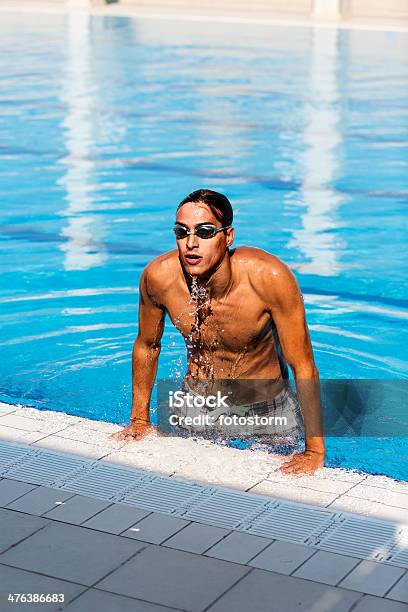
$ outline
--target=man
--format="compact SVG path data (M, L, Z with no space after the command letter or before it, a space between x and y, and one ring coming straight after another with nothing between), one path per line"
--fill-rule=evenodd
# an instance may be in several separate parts
M174 229L178 248L156 258L146 266L140 279L139 332L133 348L132 369L133 398L130 425L114 436L118 439L138 439L153 431L149 418L150 397L156 375L166 312L185 339L188 353L188 370L185 379L190 387L201 381L255 380L270 381L277 398L282 394L282 380L287 377L286 359L292 369L303 416L305 436L305 451L293 455L281 468L282 472L292 474L305 472L312 473L324 464L324 442L321 418L319 380L305 317L303 299L294 275L279 258L253 246L230 249L234 238L232 206L225 196L210 190L197 190L185 198L178 207Z

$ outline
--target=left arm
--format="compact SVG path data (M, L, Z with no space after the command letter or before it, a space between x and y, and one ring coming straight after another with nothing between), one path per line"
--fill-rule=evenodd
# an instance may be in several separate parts
M268 281L266 291L271 314L275 322L283 353L292 370L303 416L305 429L305 453L294 455L291 460L284 464L282 471L286 473L312 472L324 465L325 446L321 413L320 385L318 371L314 361L313 351L307 326L303 298L295 277L287 265L274 257L272 273L272 278L268 270Z

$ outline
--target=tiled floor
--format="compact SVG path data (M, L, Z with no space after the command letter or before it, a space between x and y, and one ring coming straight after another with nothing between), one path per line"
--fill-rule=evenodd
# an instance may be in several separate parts
M408 573L406 564L379 562L339 550L321 550L318 540L302 537L319 524L321 533L335 529L331 516L345 526L350 518L331 511L333 503L318 494L369 502L400 511L399 517L406 522L406 485L387 479L339 470L322 470L320 475L291 481L274 470L280 461L263 455L249 457L259 482L249 486L249 494L243 491L248 481L233 490L215 487L207 470L204 484L193 484L199 474L192 441L177 440L179 452L169 453L170 478L147 472L144 457L158 449L157 439L132 445L141 451L119 449L136 469L122 467L111 460L111 455L118 452L118 444L106 445L106 437L116 426L101 425L72 417L65 422L60 415L50 416L54 422L43 425L49 415L29 411L14 421L9 407L0 407L0 424L6 416L11 441L18 425L39 436L38 440L25 446L20 443L3 444L0 456L0 521L0 610L58 610L62 603L32 604L7 602L7 593L64 593L66 610L76 612L127 610L149 612L172 610L220 612L227 610L261 610L274 609L359 612L401 612L408 609ZM54 436L56 423L67 436L93 430L92 444L98 451L93 457L104 456L103 461L94 461L87 452L67 458L59 453L72 450L63 445L74 441L79 451L87 442L60 437L58 452L48 455L40 441ZM386 543L392 535L407 534L402 524L361 519L361 524L373 529L377 538ZM263 537L250 532L254 525L267 525L287 517L287 531L296 541L288 541L286 536ZM204 445L205 453L214 460L242 464L244 452ZM192 451L194 458L183 467L192 480L175 480L177 460L186 461ZM296 504L298 498L309 505ZM166 438L158 440L165 446Z
M408 607L408 571L403 568L319 550L313 547L260 537L182 519L157 512L150 512L118 503L111 504L81 495L67 496L66 492L2 478L0 485L0 578L3 600L0 604L0 610L38 609L57 610L61 604L37 604L17 606L7 601L7 593L64 593L67 610L86 612L95 609L111 612L117 610L148 610L223 611L233 606L236 610L265 610L272 595L275 608L320 610L401 612Z
M48 509L39 517L29 513L40 512L49 506L51 495L43 507L30 502L49 490L39 486L24 493L17 482L1 480L0 489L11 491L13 485L17 500L9 501L6 508L0 508L0 580L3 600L0 604L0 610L60 609L61 603L17 605L7 601L7 593L62 593L65 599L65 610L86 612L90 610L159 612L165 610L182 610L190 612L237 610L267 610L273 601L275 609L337 610L347 612L352 608L363 611L400 612L407 609L408 595L408 573L406 569L316 550L312 547L261 538L242 533L182 520L159 513L151 513L117 504L102 508L95 505L95 499L75 495L84 518L82 525L74 524L69 514L60 515ZM65 507L56 494L53 499L56 509ZM75 522L81 518L76 512ZM19 510L10 510L18 504Z

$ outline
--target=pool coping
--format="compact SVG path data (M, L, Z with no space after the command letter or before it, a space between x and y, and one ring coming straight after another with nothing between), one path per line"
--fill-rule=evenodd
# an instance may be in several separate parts
M81 541L80 529L97 534L113 534L117 548L128 537L141 543L141 552L164 547L170 564L184 554L186 563L205 557L209 563L228 562L241 567L244 576L262 572L267 583L279 574L289 583L279 588L277 595L285 598L285 589L326 589L330 596L341 598L356 597L349 611L356 605L370 603L390 612L400 610L408 601L408 483L351 470L324 468L307 480L277 474L276 469L285 460L262 451L240 450L219 446L203 440L151 435L138 442L119 442L109 438L121 426L62 413L0 403L0 515L16 524L33 519L33 529L15 544L0 552L0 571L11 572L14 567L56 579L53 570L25 567L25 552L36 550L38 543L37 533L64 534L61 524L77 532ZM358 493L367 498L373 491L382 497L369 512L363 513L364 497L355 497L360 513L341 508L341 501L358 488L366 487ZM94 589L103 588L98 580L73 598L96 595ZM79 582L65 575L59 576L62 586ZM9 562L8 552L15 547L17 551ZM119 564L112 573L122 571ZM221 464L221 475L215 468ZM113 590L111 594L127 594ZM228 596L229 588L220 598Z
M227 487L232 490L269 497L374 519L391 522L397 525L408 525L408 483L387 477L339 468L322 468L312 476L295 477L282 474L277 469L287 459L261 450L244 450L229 448L197 438L182 438L153 434L140 441L120 442L112 439L110 435L120 430L122 426L100 421L96 421L62 413L0 403L0 441L20 443L36 449L44 449L78 456L86 460L102 460L119 466L148 471L164 476L181 479L212 487Z
M93 15L106 16L115 16L142 19L212 22L236 24L276 26L326 28L333 28L353 30L402 32L408 32L408 25L403 21L387 19L367 18L368 19L358 18L337 20L321 19L297 15L281 14L272 15L268 12L259 11L259 15L255 17L250 12L238 11L233 15L229 9L212 8L207 10L184 7L172 7L166 11L165 7L136 6L116 4L92 6L85 8L45 2L27 0L10 2L4 1L0 5L0 12L15 13L21 12L59 14L64 14L76 12L86 12Z

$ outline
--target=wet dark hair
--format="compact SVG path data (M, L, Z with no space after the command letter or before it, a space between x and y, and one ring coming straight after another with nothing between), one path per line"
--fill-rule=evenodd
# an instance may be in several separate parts
M177 208L177 211L185 204L190 202L203 203L209 207L218 221L222 222L222 226L228 226L232 224L233 218L233 210L230 202L226 196L218 192L207 189L200 189L192 192L181 201Z

